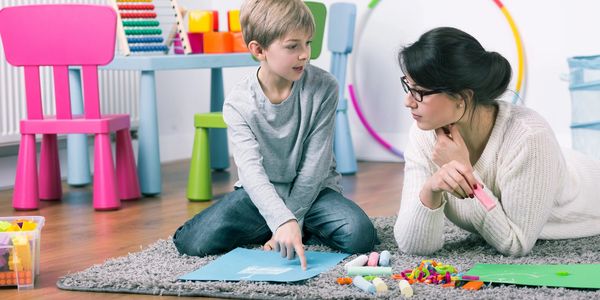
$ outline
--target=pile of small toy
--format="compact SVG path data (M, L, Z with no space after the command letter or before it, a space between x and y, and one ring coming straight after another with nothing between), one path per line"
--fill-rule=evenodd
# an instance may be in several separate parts
M344 265L344 266L349 277L341 277L337 278L337 283L343 285L348 285L352 284L365 292L372 294L383 294L389 291L388 286L380 276L387 276L394 281L398 281L398 285L402 296L407 297L411 297L413 293L412 285L417 283L428 284L438 284L444 287L459 287L469 290L478 290L483 286L483 282L479 281L479 277L466 275L459 273L455 267L451 265L441 263L434 260L423 260L418 266L413 269L408 269L398 273L393 273L391 267L389 267L391 254L387 251L382 251L381 254L373 252L368 255L361 255Z

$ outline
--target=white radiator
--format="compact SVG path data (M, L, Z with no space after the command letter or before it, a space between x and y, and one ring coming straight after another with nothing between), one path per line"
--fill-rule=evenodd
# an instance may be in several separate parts
M19 126L19 121L26 116L25 93L23 70L19 67L14 67L7 63L2 47L0 47L0 146L16 144L20 141ZM137 127L139 119L138 111L139 75L136 71L101 71L99 76L102 113L127 113L131 115L132 127ZM52 75L51 67L43 67L41 71L42 99L45 114L54 114L55 108ZM108 5L107 1L101 0L0 0L0 9L9 6L37 4L51 4L72 3L95 4Z

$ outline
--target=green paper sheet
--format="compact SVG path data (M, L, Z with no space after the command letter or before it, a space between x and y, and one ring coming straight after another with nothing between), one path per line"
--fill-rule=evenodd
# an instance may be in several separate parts
M600 264L578 264L560 265L556 264L538 265L504 264L477 264L465 274L470 275L479 276L480 280L486 282L537 286L558 287L577 288L600 289Z

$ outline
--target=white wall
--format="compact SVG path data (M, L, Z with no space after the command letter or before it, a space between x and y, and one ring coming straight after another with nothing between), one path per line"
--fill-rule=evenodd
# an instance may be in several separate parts
M372 13L360 43L355 44L356 82L352 79L350 71L347 83L353 82L359 91L359 98L365 114L377 131L399 149L403 149L406 141L405 133L412 120L402 105L404 95L398 81L401 74L395 62L396 52L400 47L417 39L420 34L436 26L454 26L473 34L489 50L497 51L506 56L516 69L517 61L516 47L508 24L492 0L457 0L453 1L435 0L404 1L382 0ZM570 56L600 54L600 39L597 34L600 23L597 13L600 9L600 2L589 0L563 0L535 1L502 0L517 24L525 47L527 71L525 105L535 110L548 119L563 146L570 147L570 101L567 82L559 79L568 73L566 58ZM206 70L157 72L157 88L161 157L163 161L190 158L193 139L193 113L209 110L210 71ZM398 160L375 142L359 122L355 112L350 104L349 113L356 155L363 160ZM185 8L214 9L220 12L220 23L223 31L226 26L226 10L238 8L242 0L210 1L179 0ZM254 68L224 69L225 92L229 91L239 79ZM330 57L325 44L323 54L312 63L324 69L329 69ZM345 0L357 4L359 25L370 0ZM0 161L2 173L11 173L13 162ZM328 5L339 1L323 0Z
M404 95L398 83L400 72L395 63L397 49L415 40L426 30L439 26L453 26L463 29L478 38L487 49L497 51L509 59L516 73L510 88L515 88L517 60L517 52L513 36L505 17L493 1L459 0L452 1L436 0L404 1L382 0L375 9L364 29L364 33L360 43L355 45L356 61L356 82L363 111L375 129L396 147L402 149L406 141L405 133L412 120L402 105ZM526 60L525 105L537 111L549 121L554 130L561 145L571 147L570 127L570 100L567 82L560 79L569 73L565 58L570 56L600 54L600 39L596 38L600 21L596 13L600 8L600 2L589 0L560 1L554 0L541 2L531 1L503 0L504 4L518 26L525 49ZM356 154L359 158L371 160L395 160L394 156L375 143L360 123L351 105L349 113ZM213 1L212 9L224 11L240 4L241 0ZM358 6L358 25L366 12L369 0L346 0ZM330 55L324 51L322 56L312 63L323 68L329 68ZM227 89L242 71L232 70L225 79ZM323 0L328 5L339 1ZM505 98L512 101L512 94ZM347 82L353 82L350 74Z

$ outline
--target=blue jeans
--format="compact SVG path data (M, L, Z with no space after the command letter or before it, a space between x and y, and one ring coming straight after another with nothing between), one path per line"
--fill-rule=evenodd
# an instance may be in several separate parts
M203 256L227 252L239 246L250 244L264 244L272 237L272 233L264 219L243 188L238 188L179 227L172 238L179 253L194 256ZM337 250L348 253L365 253L371 251L378 240L376 230L368 217L362 209L353 202L334 190L327 188L320 192L313 204L305 216L303 228L304 240L316 241Z

